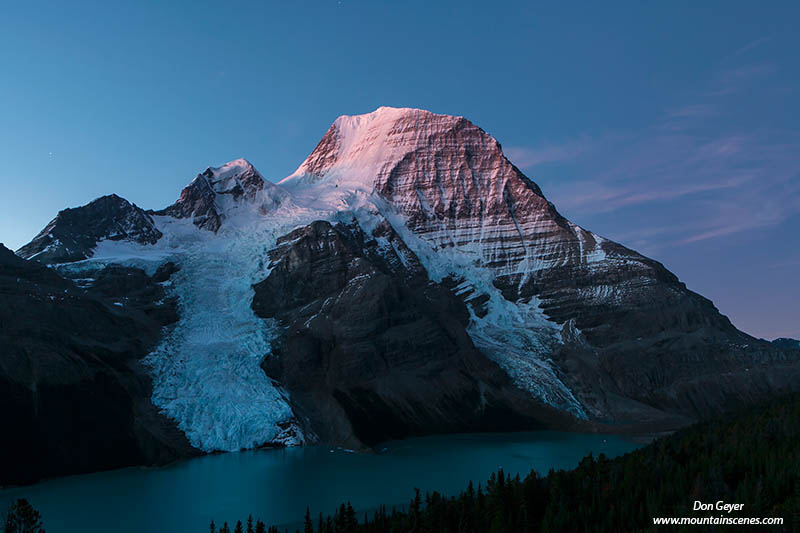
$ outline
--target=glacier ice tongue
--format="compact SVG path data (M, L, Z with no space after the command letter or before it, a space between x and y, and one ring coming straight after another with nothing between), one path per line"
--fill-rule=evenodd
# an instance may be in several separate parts
M497 363L509 374L516 385L530 392L544 402L557 408L570 412L578 418L587 419L587 415L581 404L559 377L556 367L548 356L560 341L555 324L545 319L537 301L516 304L490 296L489 311L483 318L472 315L467 331L477 348Z
M279 437L282 426L292 422L293 416L286 392L268 378L259 365L271 352L270 343L276 332L277 326L257 317L249 306L253 295L252 284L266 276L265 254L278 237L279 227L267 225L232 227L215 236L181 222L161 220L167 240L183 241L177 260L181 268L172 285L181 309L181 320L146 360L152 371L154 382L153 402L175 420L194 446L206 451L231 451L259 446ZM296 442L281 442L285 444L302 444L302 434L298 428Z
M302 444L305 437L295 423L286 391L266 376L259 364L271 353L270 345L278 326L256 316L250 307L253 294L252 284L267 276L266 252L274 245L278 237L311 214L296 208L270 219L254 212L251 218L243 217L216 234L198 228L188 219L177 219L167 216L153 217L164 236L156 245L145 246L124 242L105 242L98 246L93 257L70 268L84 268L111 263L127 264L151 271L166 260L174 261L180 268L169 282L168 289L179 301L180 319L166 334L161 344L148 355L144 362L150 368L153 381L152 402L168 416L175 420L192 445L204 451L235 451L274 442L286 445Z

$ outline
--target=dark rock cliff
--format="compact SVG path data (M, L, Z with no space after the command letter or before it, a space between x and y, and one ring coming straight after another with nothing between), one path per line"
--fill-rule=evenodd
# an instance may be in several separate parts
M24 260L0 246L0 403L6 428L0 441L0 484L28 483L44 477L93 471L140 464L160 464L195 453L173 423L159 414L150 401L151 388L149 378L139 362L160 337L161 329L177 319L175 302L165 298L164 288L157 283L169 277L171 265L165 265L151 278L140 270L113 265L93 273L95 281L86 290L36 262Z
M557 423L570 424L570 418L533 400L530 395L513 387L507 375L475 348L464 329L469 317L466 307L446 288L431 281L415 256L386 223L367 236L359 227L316 222L284 236L270 256L273 268L268 278L255 286L254 309L259 316L277 319L285 328L285 334L264 364L265 371L289 390L295 409L321 441L354 447L423 433L534 428Z

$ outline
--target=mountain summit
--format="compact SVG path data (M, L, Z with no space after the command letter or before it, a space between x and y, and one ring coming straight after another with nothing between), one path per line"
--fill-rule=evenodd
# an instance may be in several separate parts
M505 430L544 427L661 431L799 387L800 365L796 352L740 333L708 300L691 291L661 264L565 219L534 182L508 160L497 140L467 119L415 109L383 107L364 115L338 117L297 171L276 184L266 180L243 158L202 172L183 189L177 202L163 210L146 212L116 196L62 212L18 255L47 263L82 290L94 290L97 269L112 266L137 269L179 302L179 319L164 330L159 341L140 362L152 382L152 392L130 391L132 403L154 405L196 449L207 451L320 442L357 448L391 438L446 431ZM137 443L150 426L138 421L129 431ZM169 263L170 278L161 282L157 272ZM161 296L144 306L157 308Z
M265 211L286 197L271 183L266 181L250 162L240 158L229 162L219 167L210 167L200 174L181 191L180 197L176 203L156 213L181 219L188 218L198 227L215 232L219 230L224 220L243 207L254 206Z
M155 244L163 235L156 229L151 216L135 205L113 193L96 199L82 207L63 210L30 242L16 252L21 256L29 259L34 258L45 263L63 263L85 259L91 255L100 241L127 241L142 244Z

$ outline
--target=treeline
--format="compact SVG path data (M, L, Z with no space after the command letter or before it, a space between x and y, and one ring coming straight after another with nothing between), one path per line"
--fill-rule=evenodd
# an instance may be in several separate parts
M722 511L693 511L693 501L743 503L743 510L725 515L736 517L782 517L784 524L770 528L775 531L800 531L800 396L794 395L760 408L751 409L713 421L699 423L624 456L613 459L588 456L571 471L550 471L545 477L533 471L525 477L507 475L501 470L476 487L471 483L459 496L447 497L437 492L421 495L419 490L404 509L382 507L360 520L350 503L341 505L334 515L314 518L307 510L302 533L513 532L607 531L611 532L653 530L653 517L702 517L724 515ZM264 524L251 519L247 525L236 524L234 533L279 533L277 528L264 529ZM225 523L218 531L212 524L211 533L230 533ZM698 526L683 526L697 532Z

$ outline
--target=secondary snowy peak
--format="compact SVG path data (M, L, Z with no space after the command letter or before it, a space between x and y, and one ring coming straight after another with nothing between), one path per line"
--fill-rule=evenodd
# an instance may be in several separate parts
M256 198L257 193L263 189L265 181L258 171L247 160L240 158L229 162L219 167L210 167L203 173L199 175L206 179L213 191L218 194L230 194L236 199L243 197L251 201Z
M46 263L62 263L82 260L92 256L94 249L101 240L120 241L124 240L141 244L154 244L163 236L155 226L152 217L139 207L116 195L112 194L95 199L84 206L62 210L31 242L16 251L22 257Z
M178 218L191 218L196 226L215 232L219 230L225 219L241 214L264 213L272 209L289 196L275 185L265 180L252 164L241 158L229 162L219 167L210 167L200 174L185 187L176 203L157 213Z

